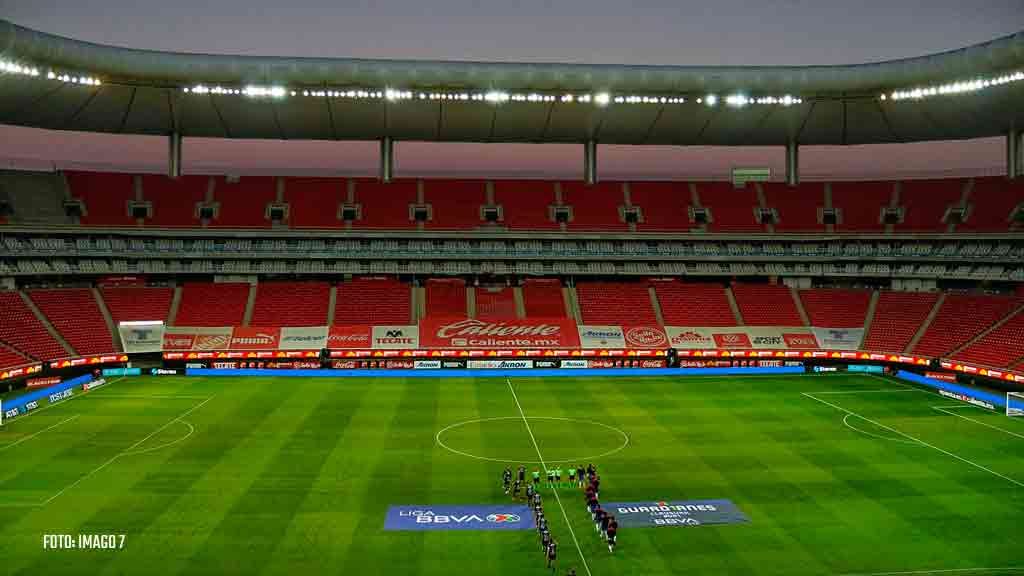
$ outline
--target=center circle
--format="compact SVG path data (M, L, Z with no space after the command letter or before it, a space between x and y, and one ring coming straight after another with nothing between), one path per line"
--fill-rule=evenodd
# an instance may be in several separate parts
M580 464L612 455L626 448L629 443L629 436L623 431L613 426L596 421L564 417L528 416L524 419L520 416L505 416L467 420L452 424L438 431L435 438L438 445L452 453L480 460L505 463L541 464L537 451L539 447L545 464Z

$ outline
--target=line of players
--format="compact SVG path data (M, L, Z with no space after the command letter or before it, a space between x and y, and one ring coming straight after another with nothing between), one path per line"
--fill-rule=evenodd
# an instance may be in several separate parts
M600 478L595 467L591 463L586 470L587 485L584 490L587 508L595 524L595 529L606 542L610 553L613 553L617 542L617 535L618 523L614 516L605 511L600 505L599 500Z
M558 544L549 531L547 520L543 511L542 499L538 489L540 482L540 471L535 469L532 474L532 482L526 485L526 494L527 504L534 516L534 520L541 540L541 549L549 568L554 572L556 568L557 550ZM503 487L506 494L512 493L513 497L518 501L522 485L525 481L526 470L524 466L520 465L516 472L514 480L512 470L507 466L503 472ZM549 481L554 475L549 471Z

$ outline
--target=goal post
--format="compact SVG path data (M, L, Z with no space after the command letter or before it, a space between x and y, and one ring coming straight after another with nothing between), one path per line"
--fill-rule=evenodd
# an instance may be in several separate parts
M1007 392L1006 401L1006 415L1011 417L1016 416L1024 416L1024 392Z

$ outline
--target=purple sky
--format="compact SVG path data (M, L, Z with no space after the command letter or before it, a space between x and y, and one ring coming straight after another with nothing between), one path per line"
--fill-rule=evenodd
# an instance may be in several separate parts
M697 65L812 64L854 63L922 55L984 41L1024 29L1024 0L791 0L785 1L565 0L498 2L462 0L391 1L387 0L304 0L297 2L262 0L76 0L0 0L0 15L23 26L94 42L160 50L271 55ZM804 148L801 158L804 177L864 177L993 173L1003 170L1003 143L997 139L965 142L840 148ZM185 172L372 174L375 170L376 150L372 143L208 141L186 140ZM581 147L559 146L400 143L395 153L399 175L431 175L580 177ZM69 166L163 171L166 151L163 139L49 132L0 126L0 166L38 167ZM768 165L781 174L783 152L773 148L667 148L601 147L599 166L602 178L725 177L732 165Z

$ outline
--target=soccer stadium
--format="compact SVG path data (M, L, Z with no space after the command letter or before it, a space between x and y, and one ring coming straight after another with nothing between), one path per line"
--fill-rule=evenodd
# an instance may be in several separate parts
M203 54L88 42L0 20L0 119L9 150L30 146L13 134L116 136L159 142L161 168L141 171L117 155L77 163L0 169L0 566L4 574L465 574L898 576L1024 574L1024 64L1024 31L923 56L845 65L703 66ZM824 146L840 157L849 149L981 142L999 151L996 171L803 177L802 162ZM286 168L205 170L189 163L189 154L208 141L259 140L283 150L294 141L354 142L372 152L372 171L303 174ZM564 147L579 166L575 176L419 173L402 168L407 143ZM622 150L744 147L776 150L782 167L738 162L709 177L609 177L599 161Z

